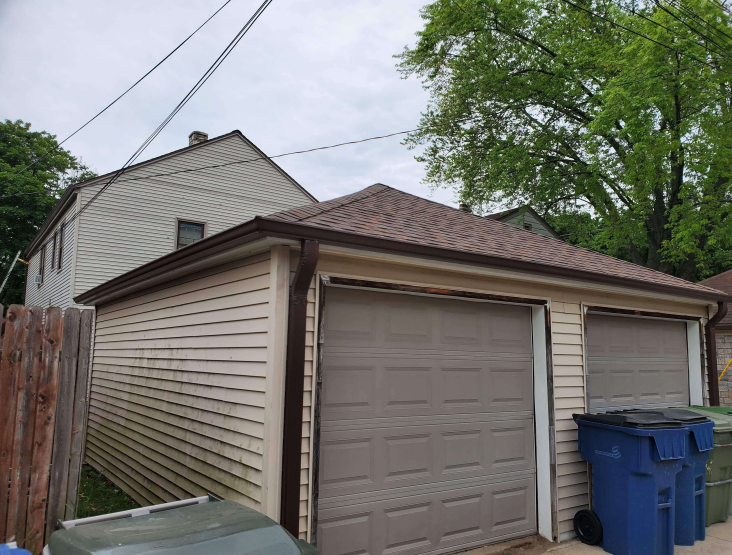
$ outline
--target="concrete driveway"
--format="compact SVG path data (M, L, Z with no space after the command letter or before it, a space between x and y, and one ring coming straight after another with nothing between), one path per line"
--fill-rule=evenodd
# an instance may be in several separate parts
M523 539L477 549L465 552L459 555L539 555L545 553L553 555L598 555L606 553L603 549L593 546L587 546L576 540L571 540L557 544L553 544L539 537L535 537ZM675 555L732 555L732 517L725 523L712 525L706 529L707 536L704 542L697 542L694 546L676 546L674 551Z

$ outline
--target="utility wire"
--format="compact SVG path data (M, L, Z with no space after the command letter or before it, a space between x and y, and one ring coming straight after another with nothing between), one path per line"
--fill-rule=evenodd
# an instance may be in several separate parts
M14 171L11 175L22 173L30 168L50 154L57 151L66 142L82 130L105 112L115 104L140 83L168 59L185 44L202 28L233 0L226 0L226 2L220 7L176 47L146 73L115 99L95 115L54 147L46 151L21 170Z
M70 218L61 224L65 226L77 219L94 202L124 173L154 140L205 83L229 55L270 4L274 0L265 0L259 7L226 47L219 56L173 110L132 155L119 170L117 170L108 182L102 186L98 192ZM51 238L43 244L41 248L50 243Z

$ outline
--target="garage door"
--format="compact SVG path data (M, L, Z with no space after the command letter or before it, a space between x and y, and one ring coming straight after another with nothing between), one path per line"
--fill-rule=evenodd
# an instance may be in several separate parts
M317 528L317 544L323 555L398 553L404 555L450 552L536 532L536 505L530 308L526 307L329 287L325 306Z
M587 321L588 368L588 382L591 412L602 412L627 408L645 408L657 406L689 406L689 390L686 322L678 321L615 316L589 313Z

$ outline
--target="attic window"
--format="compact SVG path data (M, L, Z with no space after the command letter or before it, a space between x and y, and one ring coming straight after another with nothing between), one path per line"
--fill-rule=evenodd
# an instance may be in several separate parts
M532 231L532 224L530 223L523 223L523 229L530 231Z
M200 240L204 237L205 224L178 220L177 239L177 248L179 249Z

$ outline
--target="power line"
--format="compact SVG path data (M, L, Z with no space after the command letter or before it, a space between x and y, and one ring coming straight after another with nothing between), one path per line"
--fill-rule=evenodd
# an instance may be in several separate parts
M187 42L202 28L233 0L226 0L226 2L220 7L176 47L146 73L141 77L120 95L80 127L64 139L54 147L50 149L34 160L27 166L21 170L13 172L13 175L24 172L53 152L57 151L61 146L105 112L115 104L167 60Z
M145 150L198 91L221 65L267 8L274 0L264 0L264 1L226 47L218 57L191 89L165 119L130 157L120 169L116 171L110 180L83 206L70 218L61 224L65 226L73 222L114 183ZM43 243L42 247L49 243L51 239Z

